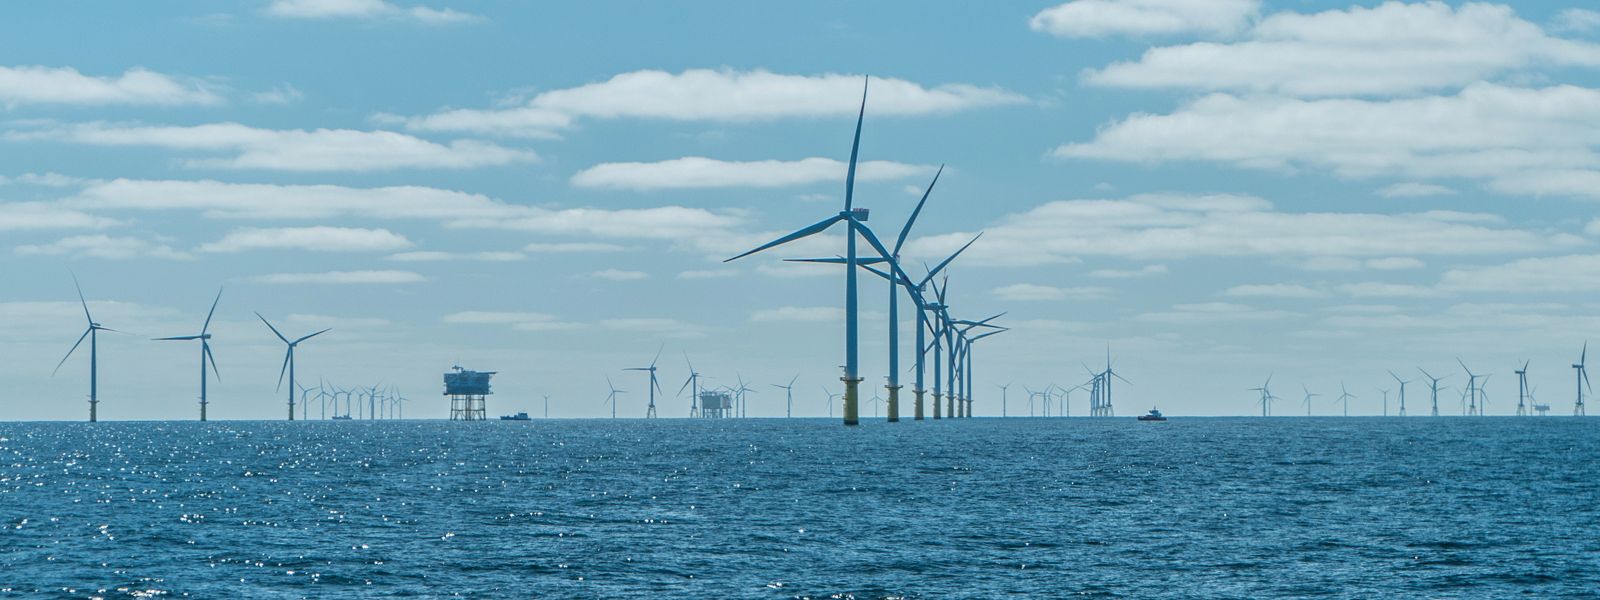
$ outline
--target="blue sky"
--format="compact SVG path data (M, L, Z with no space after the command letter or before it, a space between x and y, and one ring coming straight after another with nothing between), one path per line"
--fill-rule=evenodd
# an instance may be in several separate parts
M1457 356L1489 379L1489 413L1511 413L1522 359L1540 401L1570 411L1573 361L1591 329L1600 274L1594 202L1600 198L1600 14L1579 3L1431 3L1114 0L1020 3L526 3L285 0L229 4L182 2L5 5L0 26L0 380L6 384L5 419L82 419L88 355L51 371L84 327L69 273L77 273L99 322L131 333L100 338L102 419L193 418L196 348L146 338L195 333L219 285L213 419L279 418L283 398L273 391L283 347L251 313L258 310L293 335L334 327L299 352L301 381L399 385L411 416L445 416L438 375L452 364L502 371L490 412L536 411L549 393L552 416L601 416L607 375L627 390L620 414L644 415L643 367L663 344L662 378L670 396L685 378L684 352L717 384L758 381L751 414L782 415L781 383L798 374L796 414L827 414L822 387L839 388L841 279L833 269L784 266L779 257L838 253L838 235L723 266L720 259L837 211L861 76L871 75L858 197L883 237L898 228L939 164L948 165L907 248L912 259L934 261L982 230L986 236L951 269L951 305L967 318L1005 311L1014 331L985 341L978 354L979 416L1000 413L998 385L1012 381L1011 413L1026 412L1023 386L1076 385L1109 342L1130 385L1118 389L1118 411L1129 414L1155 403L1177 414L1255 414L1251 387L1273 373L1279 413L1302 413L1300 385L1322 394L1312 411L1329 415L1341 380L1356 394L1351 413L1380 413L1388 369L1460 372ZM864 287L863 371L867 398L884 382L886 290L872 281ZM663 416L685 415L688 399L660 399ZM1423 410L1421 387L1407 388L1411 413ZM1458 414L1458 392L1449 392L1440 410Z

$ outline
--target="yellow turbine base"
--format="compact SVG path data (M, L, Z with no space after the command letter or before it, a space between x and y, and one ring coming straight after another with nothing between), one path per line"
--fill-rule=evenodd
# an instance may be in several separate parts
M854 426L859 424L859 406L858 385L863 378L842 377L841 379L845 384L845 391L843 399L843 423L847 426Z

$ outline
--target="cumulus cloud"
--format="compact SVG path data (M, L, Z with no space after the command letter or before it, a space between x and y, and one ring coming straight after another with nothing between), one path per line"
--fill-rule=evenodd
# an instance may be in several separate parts
M1135 269L1101 269L1093 270L1088 273L1089 277L1116 279L1123 279L1136 278L1168 273L1167 265L1157 264L1155 265L1148 265Z
M584 324L560 320L557 316L544 313L532 312L466 311L446 315L443 319L444 323L471 325L492 325L503 326L520 331L564 331L585 328Z
M292 249L327 252L368 251L390 251L411 246L411 242L403 236L384 229L368 229L318 226L314 227L282 228L247 228L231 231L218 241L204 244L200 247L200 251L225 253L259 249Z
M616 281L633 281L645 279L649 277L648 273L637 271L610 268L590 273L584 276L589 278Z
M88 76L68 67L22 66L0 66L0 104L10 109L26 105L79 105L83 106L136 105L174 106L185 105L214 105L223 103L223 98L203 82L137 68L126 71L119 76Z
M1017 283L1000 287L993 290L993 294L1002 299L1012 301L1043 301L1073 299L1100 299L1109 295L1110 290L1103 287L1088 286L1062 287L1023 283Z
M689 270L678 273L676 277L680 279L714 279L734 277L740 274L740 271L736 269L713 269L709 270Z
M103 146L138 146L230 155L222 157L185 159L183 165L202 168L321 172L338 171L383 171L399 169L464 169L536 162L539 156L532 151L509 148L481 141L463 139L441 144L398 132L341 129L281 130L257 128L235 123L218 123L190 126L151 126L95 122L10 131L3 136L8 140L58 142Z
M1136 316L1136 320L1173 324L1196 325L1251 321L1266 321L1283 319L1299 315L1290 311L1259 309L1246 305L1232 303L1213 302L1209 303L1177 304L1169 310L1141 314Z
M0 202L0 231L15 230L59 229L99 229L119 224L116 220L97 216L52 203L36 202Z
M1148 36L1192 33L1216 35L1231 34L1244 28L1259 11L1260 0L1073 0L1038 12L1029 22L1031 29L1060 37L1097 38L1118 35Z
M688 121L743 122L800 117L804 118L854 116L859 108L863 78L855 75L827 74L813 76L780 74L762 70L751 71L692 69L677 73L649 69L619 74L605 81L540 93L521 106L499 109L452 109L421 117L376 116L381 123L401 123L413 131L445 131L550 138L579 118L609 119L630 118ZM998 88L959 84L948 84L931 87L896 78L873 78L869 100L871 113L880 116L940 114L982 107L1023 103L1026 98Z
M1600 13L1594 10L1575 8L1568 8L1558 13L1555 22L1557 28L1562 30L1583 33L1592 33L1600 30Z
M278 273L254 277L250 280L257 283L274 284L396 284L425 282L426 278L415 272L396 270L359 270L298 273Z
M264 11L267 15L281 18L315 20L345 19L350 20L403 20L428 25L440 25L481 21L482 17L449 9L438 9L420 5L404 7L382 0L273 0Z
M21 245L14 248L16 254L26 256L66 256L74 258L91 258L117 260L140 259L191 260L193 256L164 245L132 237L113 237L105 235L84 235L64 238L52 243L39 245Z
M1302 213L1279 211L1258 197L1147 195L1118 200L1070 200L1050 202L1000 219L984 228L985 236L960 257L961 264L1021 266L1069 263L1085 257L1115 257L1139 260L1171 260L1204 256L1219 257L1252 256L1275 260L1338 259L1361 266L1360 260L1408 256L1456 256L1543 252L1584 245L1582 236L1507 228L1490 221L1467 219L1460 214L1407 213L1399 214L1314 212ZM952 233L913 239L906 252L909 257L944 257L971 239L971 233Z
M1141 88L1181 88L1315 96L1404 94L1466 85L1520 69L1540 67L1600 67L1600 45L1548 36L1538 25L1520 19L1509 6L1470 2L1458 7L1435 1L1415 3L1387 2L1375 7L1354 7L1311 14L1282 11L1262 19L1240 41L1197 43L1148 49L1138 61L1116 63L1084 74L1084 80L1093 85Z
M594 188L616 188L638 190L742 187L770 188L803 185L827 181L843 181L849 166L845 162L826 158L807 158L795 161L766 160L758 161L727 161L701 157L685 157L665 161L646 163L641 162L603 163L583 170L572 176L572 184L577 187ZM858 181L885 181L932 173L933 167L885 161L866 161L858 164Z
M1563 256L1528 258L1497 265L1462 267L1448 270L1441 277L1439 288L1449 291L1472 292L1545 293L1584 292L1600 291L1600 255L1588 254L1576 254Z
M1336 287L1339 291L1350 296L1363 298L1380 297L1428 297L1440 295L1440 291L1429 286L1380 282L1361 282L1357 283L1345 284Z
M750 321L755 322L802 322L806 323L829 322L842 322L845 316L843 309L836 307L807 307L785 306L776 308L759 310L751 314Z
M1247 284L1234 286L1224 291L1222 295L1234 297L1255 297L1288 298L1296 299L1325 297L1327 293L1320 290L1297 284Z
M1457 95L1381 100L1337 99L1309 100L1268 96L1209 95L1187 103L1169 115L1136 114L1102 128L1092 141L1062 145L1054 151L1054 156L1148 163L1199 161L1268 170L1324 169L1346 178L1394 176L1418 179L1457 178L1486 179L1492 188L1506 193L1577 195L1600 199L1600 91L1567 85L1530 89L1481 83L1469 85Z
M1391 198L1412 198L1448 195L1455 195L1457 191L1441 185L1415 182L1402 182L1383 187L1377 192L1381 196Z
M525 245L522 251L532 253L565 254L580 253L607 253L625 251L627 247L616 244L593 242L538 242Z
M493 251L473 252L420 251L412 251L393 254L387 259L403 262L475 261L488 262L512 262L526 259L526 255L518 252Z

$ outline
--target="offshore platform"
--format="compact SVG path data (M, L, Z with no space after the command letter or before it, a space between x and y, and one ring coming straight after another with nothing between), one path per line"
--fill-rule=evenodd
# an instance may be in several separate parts
M703 418L728 418L734 416L733 409L734 405L732 392L725 390L702 390L699 394L699 415Z
M445 390L444 395L449 396L451 405L450 420L459 420L470 421L487 419L486 396L492 394L490 379L497 372L480 372L465 369L455 364L450 372L446 372L443 376Z

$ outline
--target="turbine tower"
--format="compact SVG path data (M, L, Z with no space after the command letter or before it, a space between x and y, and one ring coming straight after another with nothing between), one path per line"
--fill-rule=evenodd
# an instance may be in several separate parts
M115 332L115 330L105 327L96 322L91 315L79 284L74 274L73 279L86 317L87 328L74 345L58 364L52 373L53 377L86 337L90 339L90 382L89 405L89 422L97 422L97 332L102 330Z
M1419 367L1419 371L1430 381L1431 415L1435 417L1439 416L1438 409L1438 393L1439 389L1438 384L1443 378L1434 377L1426 371Z
M308 335L303 336L292 341L287 338L257 311L257 315L277 337L287 345L286 353L283 364L280 370L280 376L277 389L282 389L283 380L286 371L290 385L288 400L288 420L293 421L295 401L294 392L297 385L295 374L295 350L299 344L311 338L331 330L331 328L327 328Z
M690 373L688 377L680 388L678 395L680 396L687 387L691 394L691 409L689 414L690 418L696 418L700 416L698 404L698 398L699 392L698 381L700 374L696 371L688 357L685 351L684 357Z
M199 340L201 344L200 369L200 394L199 398L200 414L200 421L207 421L207 374L206 367L209 362L212 372L220 382L220 373L216 366L208 343L212 336L209 332L209 326L220 298L222 292L220 288L204 322L201 333L197 335L153 338L157 341L178 341Z
M1311 410L1312 398L1319 396L1319 394L1310 393L1306 386L1302 385L1305 395L1303 403L1307 411L1307 417L1311 416Z
M1470 415L1478 414L1477 408L1480 391L1478 380L1480 376L1469 370L1459 357L1458 364L1460 364L1469 376L1469 380L1465 398L1468 403L1465 408L1465 414Z
M612 413L611 418L616 420L617 410L617 404L616 399L619 394L627 393L626 391L616 388L608 376L607 381L610 392L602 406L610 404Z
M1382 393L1383 397L1383 415L1388 417L1388 401L1390 389L1384 388L1374 388Z
M1343 405L1343 416L1348 417L1348 400L1352 398L1358 397L1350 393L1345 389L1345 385L1341 380L1341 394L1338 399Z
M1013 381L1006 384L996 386L1002 390L1002 417L1008 416L1007 411L1007 389L1015 382Z
M630 368L622 369L626 371L645 371L649 373L648 389L649 397L649 403L646 418L651 419L656 418L655 393L660 389L658 383L656 374L657 370L656 365L662 350L664 349L664 344L658 350L657 354L648 367Z

